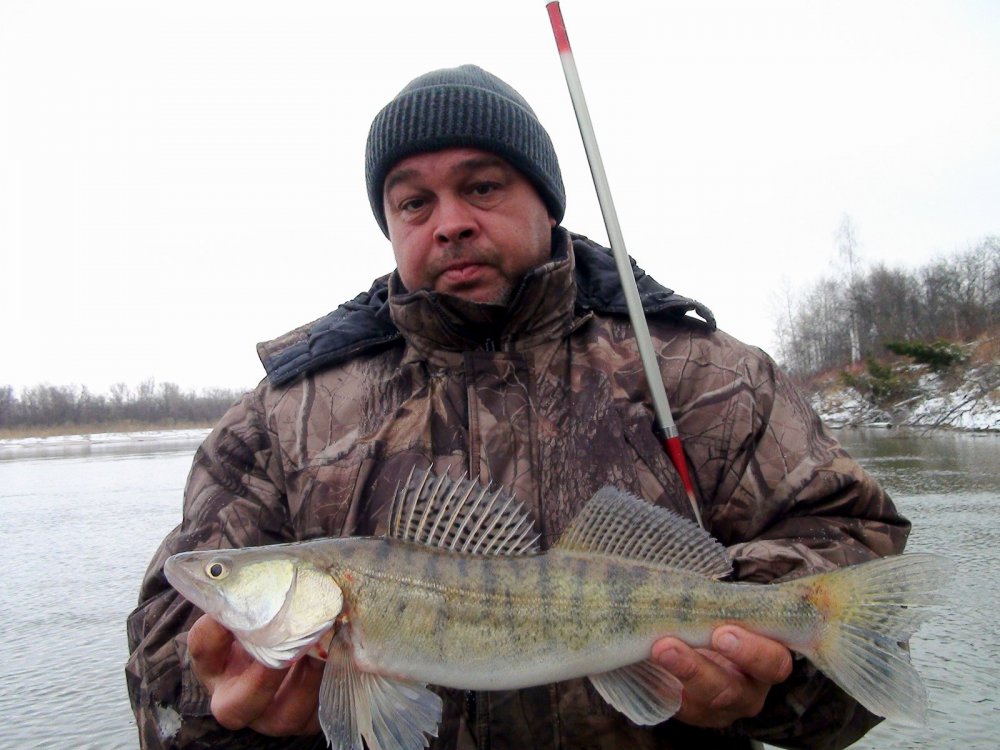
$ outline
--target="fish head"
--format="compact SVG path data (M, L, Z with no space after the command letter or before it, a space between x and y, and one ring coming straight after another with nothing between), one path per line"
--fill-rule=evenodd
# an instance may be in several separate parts
M295 579L295 563L289 558L249 555L243 550L215 550L180 553L168 559L164 568L167 579L175 589L191 602L232 630L253 631L265 627L272 622L284 605Z
M330 626L343 608L343 592L333 579L308 562L290 553L287 545L275 545L270 547L186 552L172 556L165 562L164 571L167 579L178 592L206 613L240 636L244 644L271 648L317 636Z

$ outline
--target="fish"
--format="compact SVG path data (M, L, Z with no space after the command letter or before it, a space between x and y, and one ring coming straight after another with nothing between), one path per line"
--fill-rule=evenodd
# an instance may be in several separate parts
M530 515L512 495L467 478L455 479L418 470L396 489L382 536L329 538L238 549L194 550L173 555L165 562L165 577L180 594L229 629L255 660L278 669L306 657L325 659L317 716L330 748L341 750L391 750L420 750L436 735L442 714L442 699L429 686L479 691L518 689L586 676L606 702L639 725L658 724L676 713L681 703L681 682L649 657L654 641L674 635L695 648L708 646L714 628L732 623L778 641L803 656L875 715L909 724L923 724L928 697L904 643L932 613L952 566L946 558L930 553L900 554L778 583L760 584L726 581L733 568L723 545L702 528L669 510L608 485L591 497L552 547L543 552Z

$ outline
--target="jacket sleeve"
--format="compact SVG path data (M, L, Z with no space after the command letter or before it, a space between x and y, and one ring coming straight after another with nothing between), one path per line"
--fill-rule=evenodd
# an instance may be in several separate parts
M186 550L243 547L291 540L280 463L263 419L259 392L251 392L229 410L196 453L185 491L182 523L165 538L151 562L141 586L138 607L129 615L127 627L130 656L126 668L126 680L142 748L284 748L313 746L312 740L270 740L250 731L234 732L222 729L211 716L207 696L188 666L186 644L187 631L201 613L170 587L163 574L163 564L170 555Z
M820 420L795 386L764 353L751 349L739 366L727 372L735 374L728 385L726 435L715 443L714 453L726 458L716 462L704 451L705 468L713 469L698 476L712 476L707 515L710 531L727 544L738 580L770 583L902 552L910 527L883 490L824 429ZM851 744L879 721L805 660L797 657L791 678L771 690L763 712L753 719L739 722L733 730L770 744L817 749L841 748Z

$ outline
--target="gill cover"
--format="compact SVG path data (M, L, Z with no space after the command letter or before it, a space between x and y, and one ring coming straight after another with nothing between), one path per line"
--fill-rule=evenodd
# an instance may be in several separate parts
M343 608L343 592L331 577L311 566L301 563L293 568L292 579L281 607L267 624L251 633L233 630L248 652L263 664L273 668L281 668L298 659L330 629Z

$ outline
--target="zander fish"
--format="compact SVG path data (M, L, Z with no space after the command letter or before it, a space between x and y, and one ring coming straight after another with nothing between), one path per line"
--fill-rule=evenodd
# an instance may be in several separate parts
M467 480L454 481L427 473L414 475L395 493L384 537L333 538L244 549L197 551L176 554L166 561L165 576L182 595L231 630L251 655L270 667L283 667L308 654L327 659L319 697L319 721L332 748L362 750L362 737L372 750L419 750L436 734L443 703L427 684L467 690L515 689L585 676L611 705L642 726L663 722L680 708L681 683L648 658L654 640L670 634L697 648L708 645L712 630L723 623L737 624L777 640L801 654L876 715L911 723L922 721L926 703L924 688L902 644L925 619L950 566L943 558L926 554L899 555L777 584L763 585L718 581L732 571L723 545L691 522L612 487L594 495L552 548L541 553L528 516L514 498Z

